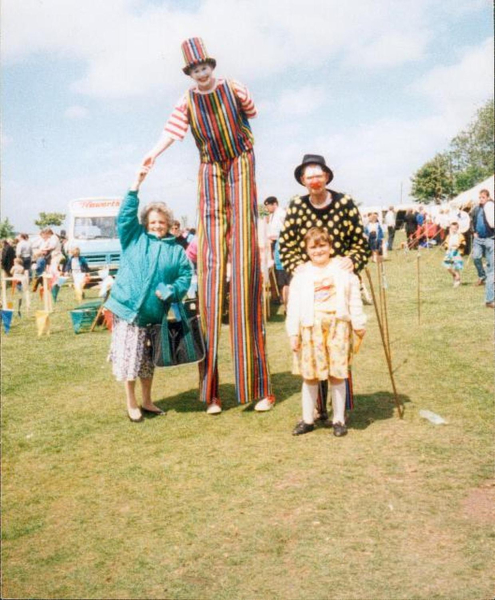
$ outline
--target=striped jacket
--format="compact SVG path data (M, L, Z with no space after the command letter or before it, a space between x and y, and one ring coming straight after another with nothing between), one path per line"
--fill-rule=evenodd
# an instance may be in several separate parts
M248 119L255 117L257 113L254 103L246 87L234 80L217 80L215 88L211 92L202 93L195 88L190 89L177 104L164 129L164 133L175 140L183 140L190 126L199 151L202 163L229 160L252 148L254 141Z

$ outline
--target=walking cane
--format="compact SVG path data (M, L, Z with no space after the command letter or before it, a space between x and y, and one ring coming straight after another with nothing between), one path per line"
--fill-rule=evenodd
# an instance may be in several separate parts
M381 270L378 262L377 265L377 271L378 289L378 293L380 305L380 319L383 325L384 321L384 310L383 291L381 277Z
M386 293L387 286L386 285L385 271L384 268L383 263L380 263L380 276L379 278L381 289L383 308L383 317L382 322L384 325L384 329L385 337L387 345L389 357L391 358L390 337L389 333L388 316Z
M367 267L366 266L365 270L369 283L376 315L385 355L393 390L395 404L397 408L399 417L402 419L404 414L404 408L399 399L396 388L389 349L385 341L384 332L377 305L375 292L371 276Z

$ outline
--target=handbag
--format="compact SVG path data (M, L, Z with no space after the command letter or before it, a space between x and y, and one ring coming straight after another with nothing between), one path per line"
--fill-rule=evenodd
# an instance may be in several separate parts
M205 344L200 319L198 313L196 300L187 300L183 302L173 303L169 306L171 310L166 310L161 323L150 327L150 334L152 350L152 359L155 366L160 367L176 366L184 364L201 362L205 356ZM169 318L169 311L174 315Z

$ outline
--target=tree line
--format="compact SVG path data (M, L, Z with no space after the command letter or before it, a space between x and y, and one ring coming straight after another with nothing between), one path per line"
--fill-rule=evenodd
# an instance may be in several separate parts
M432 159L425 163L411 178L412 184L411 195L418 201L424 203L438 203L451 198L471 188L493 174L494 164L494 108L493 99L490 99L477 111L475 117L467 128L452 139L448 150L438 154Z

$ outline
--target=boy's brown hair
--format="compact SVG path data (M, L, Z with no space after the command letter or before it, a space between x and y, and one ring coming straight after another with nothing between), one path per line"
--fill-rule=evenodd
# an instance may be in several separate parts
M332 241L330 236L328 230L320 227L313 227L306 233L303 239L305 246L306 249L311 241L316 246L324 245L328 244L332 248Z

